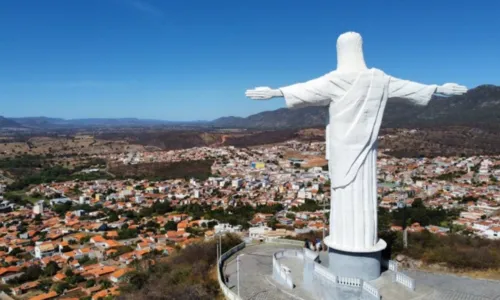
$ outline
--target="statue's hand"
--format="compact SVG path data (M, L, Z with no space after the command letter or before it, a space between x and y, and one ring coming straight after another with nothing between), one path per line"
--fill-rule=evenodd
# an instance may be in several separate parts
M438 87L436 91L437 93L450 96L457 95L461 95L467 92L467 87L453 83L447 83L443 85Z
M245 93L246 96L252 99L257 100L266 100L270 99L274 97L280 97L282 96L282 92L278 89L272 89L268 87L258 87L256 88L251 90L247 90Z

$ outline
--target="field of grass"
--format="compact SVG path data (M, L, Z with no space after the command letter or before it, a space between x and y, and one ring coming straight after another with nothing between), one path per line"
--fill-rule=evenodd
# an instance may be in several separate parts
M10 200L20 200L24 202L27 201L33 204L40 200L43 200L43 198L39 197L37 198L30 196L26 194L26 191L22 190L16 190L18 191L13 191L7 192L4 196L5 199Z

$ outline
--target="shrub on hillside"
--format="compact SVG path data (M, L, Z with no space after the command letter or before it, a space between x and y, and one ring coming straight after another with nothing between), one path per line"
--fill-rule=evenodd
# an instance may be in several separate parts
M137 300L147 299L152 300L170 299L189 300L203 300L216 299L219 294L219 288L216 275L216 241L202 242L192 244L163 261L158 261L152 264L146 266L139 264L134 272L132 272L127 276L128 280L126 285L122 287L124 299ZM222 253L242 242L237 235L228 234L222 238Z
M450 268L465 270L475 270L500 269L500 241L496 240L490 240L477 237L470 237L454 234L443 236L433 234L427 231L419 233L408 233L408 248L404 250L403 246L401 233L394 233L383 237L388 243L388 247L393 257L398 254L404 254L414 259L421 260L428 264L443 264Z

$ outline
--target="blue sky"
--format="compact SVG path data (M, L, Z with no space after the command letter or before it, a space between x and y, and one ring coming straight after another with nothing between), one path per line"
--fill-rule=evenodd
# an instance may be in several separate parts
M353 30L361 33L364 39L365 58L369 67L377 67L392 75L425 83L457 82L472 87L482 84L500 84L500 17L500 1L423 0L415 1L374 1L224 0L1 0L0 6L0 115L9 117L40 116L71 118L104 117L133 117L172 120L207 120L229 115L244 116L285 106L283 100L251 101L244 97L244 90L257 86L279 87L320 76L336 67L335 41L340 33Z

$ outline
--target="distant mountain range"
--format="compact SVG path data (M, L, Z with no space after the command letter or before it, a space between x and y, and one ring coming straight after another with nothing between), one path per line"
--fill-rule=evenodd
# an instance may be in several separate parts
M248 117L224 117L211 121L175 122L170 121L129 118L111 119L112 118L67 119L40 117L12 118L0 117L0 129L35 130L67 128L104 127L159 126L181 126L185 125L222 128L273 129L284 129L318 127L326 125L328 112L326 107L308 107L300 109L288 109L284 108L273 111L268 111L252 115ZM383 127L389 128L408 127L406 128L437 126L464 126L496 128L500 126L500 86L488 85L482 85L470 90L464 95L445 98L435 98L426 106L422 107L409 104L405 99L391 99L387 105L383 121Z
M22 126L22 125L11 119L10 119L0 116L0 128L11 128L15 129L23 127Z
M383 120L383 127L389 128L406 127L451 126L469 126L492 127L500 126L500 86L488 85L483 85L468 91L465 95L449 97L437 97L431 100L427 106L414 106L404 99L390 99L386 108ZM290 128L301 128L325 126L328 115L327 107L308 107L300 109L288 109L284 108L273 111L262 112L245 118L233 117L224 117L210 122L214 126L220 127L243 128L275 129Z
M201 121L181 122L160 120L131 118L98 118L76 119L49 118L47 117L32 117L10 118L0 117L0 128L7 129L23 129L27 130L32 129L36 129L40 130L47 129L77 128L98 127L131 127L135 126L140 127L146 126L169 125L189 125L204 124L208 121Z

